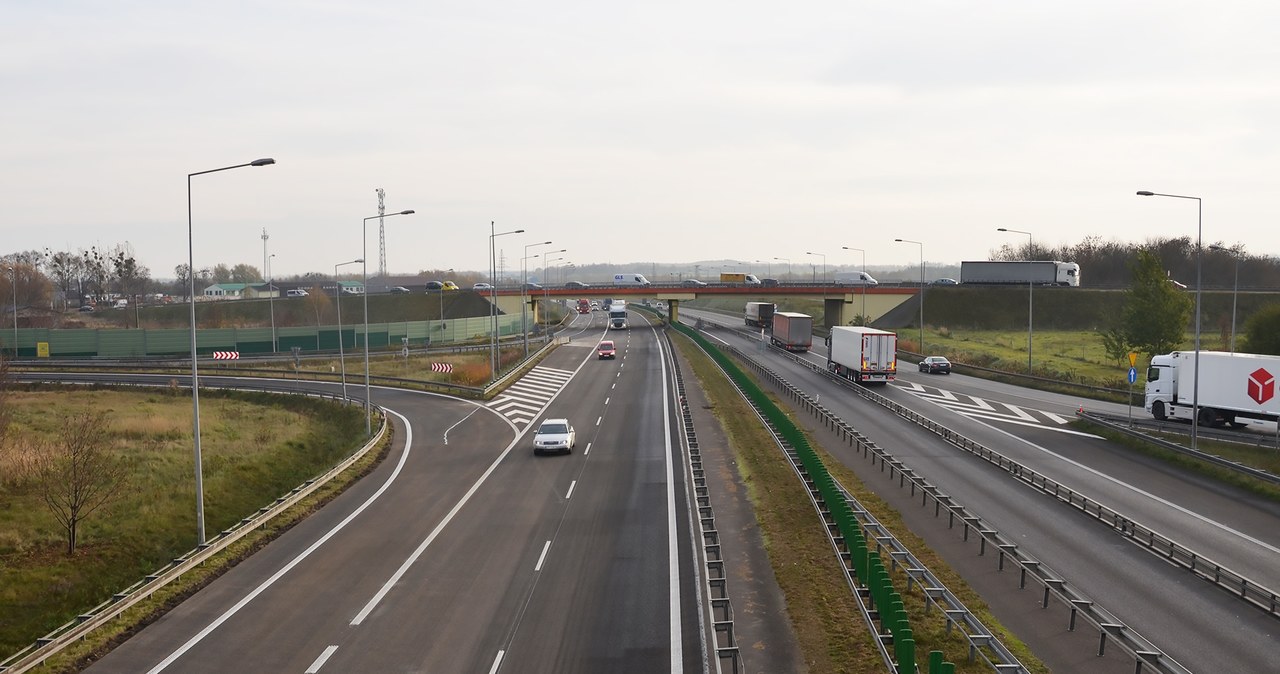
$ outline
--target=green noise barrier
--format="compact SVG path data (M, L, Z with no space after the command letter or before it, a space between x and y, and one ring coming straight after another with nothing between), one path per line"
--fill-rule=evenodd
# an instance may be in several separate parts
M897 672L914 674L916 670L915 644L907 613L903 607L901 596L892 586L891 577L874 548L868 545L865 535L843 493L801 431L779 407L772 402L759 386L728 357L694 329L676 322L670 325L691 339L714 360L793 449L821 499L820 507L826 508L835 524L850 556L856 582L866 590L872 601L872 626L879 621L879 635L890 635Z

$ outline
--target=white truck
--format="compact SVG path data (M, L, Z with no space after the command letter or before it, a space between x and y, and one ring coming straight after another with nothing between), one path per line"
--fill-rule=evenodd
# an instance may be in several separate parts
M1154 356L1148 369L1143 408L1156 419L1178 419L1190 421L1194 415L1193 406L1198 406L1199 426L1219 425L1246 426L1240 419L1251 419L1275 422L1280 421L1280 402L1276 379L1280 374L1280 356L1201 351L1199 355L1199 381L1198 392L1194 351L1182 351L1164 355Z
M1070 262L1050 261L961 261L960 284L990 284L1051 285L1075 287L1080 286L1080 269L1078 264Z
M763 302L747 302L744 311L744 321L747 326L760 327L769 327L772 323L776 308L775 303Z
M827 338L829 371L847 379L861 383L885 384L896 379L896 333L860 326L834 326Z
M808 352L812 344L812 317L806 314L794 312L774 312L770 340L773 345L794 352Z
M614 299L609 306L608 312L609 322L610 329L628 329L626 303L622 300Z
M633 286L648 287L652 284L642 274L634 273L620 273L613 276L613 285L618 286Z

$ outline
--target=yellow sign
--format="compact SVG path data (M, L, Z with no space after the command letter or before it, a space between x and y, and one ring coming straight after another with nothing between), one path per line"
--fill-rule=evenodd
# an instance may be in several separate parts
M1136 352L1130 352L1128 355L1131 367L1136 367L1136 363L1138 355Z
M49 346L49 342L37 342L37 356L40 358L48 358L50 355Z

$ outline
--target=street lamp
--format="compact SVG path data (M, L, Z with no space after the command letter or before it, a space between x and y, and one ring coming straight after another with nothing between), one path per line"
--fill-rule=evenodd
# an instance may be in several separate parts
M1033 292L1034 282L1029 274L1028 289L1029 302L1028 309L1028 375L1033 374L1032 350L1033 338ZM997 231L1011 233L1024 234L1028 236L1028 259L1033 256L1033 248L1032 235L1030 232L1006 228L997 228Z
M408 209L396 213L382 214L367 217L362 219L362 279L364 332L365 405L366 437L372 436L370 413L370 353L368 318L367 233L367 224L369 220L400 215L414 214L414 210ZM338 293L340 302L341 289L339 286Z
M363 263L364 259L358 259L352 261L336 264L335 267L334 279L337 286L337 313L339 333L339 341L342 395L344 402L348 401L343 340L343 336L341 306L341 287L338 283L338 267L359 263Z
M544 330L544 343L549 339L548 335L550 320L549 312L545 309L549 305L548 290L552 273L551 268L552 263L568 259L564 256L548 259L544 258L544 277L542 287L543 291L544 319L544 323L546 327ZM567 252L567 248L546 254Z
M206 542L204 516L202 466L199 410L195 296L195 270L193 260L193 228L191 186L191 178L200 175L251 166L263 166L275 164L275 160L271 158L263 158L247 163L187 174L188 230L189 255L188 267L190 303L190 327L191 381L193 408L193 423L197 530L197 545L203 547Z
M269 299L269 309L271 320L273 354L278 352L277 332L274 317L274 304L273 299L276 292L273 285L271 270L271 265L276 254L273 253L269 255L267 262L267 269L268 285L267 292Z
M775 257L772 259L776 260L785 261L788 266L788 271L787 273L788 277L787 281L792 281L791 261L789 258L779 257Z
M811 252L806 252L806 255L818 256L822 258L823 272L823 283L825 287L827 280L827 276L826 255L821 253Z
M922 242L898 238L893 241L914 244L918 246L920 253L920 282L919 299L920 307L919 322L920 342L919 346L922 357L925 353L924 334L924 317L925 269L923 259L923 246Z
M1233 287L1232 321L1231 325L1230 348L1230 352L1234 353L1236 341L1236 327L1238 282L1240 258L1242 251L1237 248L1228 248L1214 244L1210 244L1209 249L1227 252L1233 255L1235 259L1235 269Z
M866 279L862 279L861 289L862 305L861 313L863 326L869 324L868 317L866 311L866 303L865 305L867 283ZM846 246L841 247L845 250L857 251L861 253L861 267L859 271L860 274L866 274L865 255L865 250L863 249Z
M1192 196L1156 193L1144 190L1135 193L1140 196L1154 196L1195 200L1197 204L1196 283L1194 350L1193 375L1194 380L1193 387L1191 449L1196 450L1198 446L1199 409L1198 400L1199 378L1199 365L1201 345L1202 237L1202 201L1200 197Z
M496 289L497 285L496 274L496 260L495 241L496 237L505 235L523 233L523 229L512 230L500 233L494 233L494 221L491 221L491 233L489 239L490 256L491 302L490 309L492 325L491 344L491 382L497 379L499 361L498 348L498 326L496 300Z
M13 264L10 269L12 274L13 308L14 333L13 352L13 357L16 361L18 354L18 324L17 291L17 265Z
M526 299L527 283L527 270L526 261L531 258L539 256L537 254L529 255L528 251L530 247L546 245L551 245L551 241L528 244L524 246L524 256L521 260L522 280L521 290L522 308L522 330L524 346L524 357L528 359L528 335L527 314L528 300Z

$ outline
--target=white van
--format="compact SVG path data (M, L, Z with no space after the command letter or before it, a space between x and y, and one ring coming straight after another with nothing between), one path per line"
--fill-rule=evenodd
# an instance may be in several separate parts
M119 299L115 301L114 308L119 309L127 308L129 305L128 299Z
M878 281L869 274L863 271L853 271L851 272L835 272L833 279L835 284L839 285L862 286L873 287L878 286Z
M613 285L618 286L633 286L637 285L643 287L648 287L652 284L641 274L633 273L628 273L624 274L615 274L613 278Z
M308 296L308 292L306 290L298 288L299 289L291 289L286 292L286 297L304 297Z

